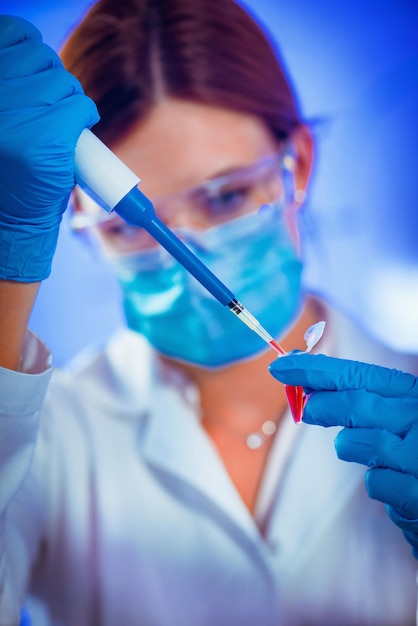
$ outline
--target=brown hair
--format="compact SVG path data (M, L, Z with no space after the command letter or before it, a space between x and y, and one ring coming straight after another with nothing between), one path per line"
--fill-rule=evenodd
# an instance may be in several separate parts
M143 119L152 106L164 96L209 104L255 115L262 118L277 139L284 140L301 122L297 102L285 70L276 50L263 29L252 16L233 0L99 0L89 11L70 37L60 53L66 68L78 77L86 92L97 104L101 119L93 131L104 141L109 144L121 138L135 122Z

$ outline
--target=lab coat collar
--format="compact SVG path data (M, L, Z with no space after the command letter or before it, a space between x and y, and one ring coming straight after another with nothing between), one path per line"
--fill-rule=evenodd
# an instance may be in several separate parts
M129 420L137 424L137 437L138 453L149 466L179 480L179 489L186 487L194 489L196 497L205 499L209 510L220 519L227 517L254 542L262 541L255 523L232 483L215 448L200 426L200 406L198 390L182 372L161 361L144 337L127 329L123 329L115 335L102 356L94 360L93 379L100 370L100 379L108 382L96 392L89 382L89 368L84 368L79 383L88 386L90 399L94 394L94 402L113 419Z
M115 372L112 378L123 380L131 409L123 414L139 421L138 452L148 465L179 480L179 489L185 486L194 489L196 496L206 500L208 510L221 519L226 517L262 550L266 550L266 543L231 481L214 446L201 428L198 391L193 384L178 371L161 362L144 339L135 333L128 331L111 346L111 359ZM338 428L323 429L302 424L295 426L299 431L276 489L277 504L271 507L274 512L266 528L268 545L280 545L280 562L284 563L288 577L298 569L298 560L308 557L310 545L314 545L364 477L364 467L337 461L333 443ZM315 486L310 483L309 467L315 467ZM131 375L127 376L126 358L129 362ZM283 442L277 441L279 449ZM116 375L121 367L121 376Z
M258 545L262 540L256 525L232 483L214 446L201 427L198 392L194 385L180 373L162 365L157 372L159 381L154 381L154 387L147 424L142 433L140 444L140 454L149 465L178 479L180 491L186 486L195 491L196 497L205 499L209 510L218 520L227 518L249 538Z

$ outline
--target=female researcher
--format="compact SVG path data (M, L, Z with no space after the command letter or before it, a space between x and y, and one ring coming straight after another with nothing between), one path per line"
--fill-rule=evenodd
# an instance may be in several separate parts
M312 138L301 117L285 72L261 28L238 4L229 0L174 0L159 2L103 0L94 5L62 51L67 73L30 23L4 16L0 27L1 108L0 125L1 301L1 493L2 525L0 624L11 624L27 592L43 601L54 622L70 625L113 624L204 625L415 624L415 563L398 529L390 523L381 504L366 499L361 468L336 462L326 431L295 427L287 412L283 391L267 370L273 356L250 332L214 301L140 230L127 227L119 218L101 221L101 211L77 191L75 197L77 225L93 229L120 281L128 328L74 372L51 372L46 348L25 327L39 281L48 275L60 220L74 184L73 153L80 131L88 125L142 178L141 189L152 199L160 216L186 240L288 350L321 315L300 289L301 266L294 241L293 196L307 187L312 158ZM73 74L98 106L100 123L94 107ZM338 345L328 347L338 355Z

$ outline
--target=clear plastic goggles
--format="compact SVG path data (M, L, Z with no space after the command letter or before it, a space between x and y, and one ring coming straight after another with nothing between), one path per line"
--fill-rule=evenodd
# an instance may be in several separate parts
M293 180L294 158L287 151L264 156L248 166L234 170L216 178L210 179L199 185L180 192L156 197L152 200L157 216L174 231L183 225L199 230L207 228L258 210L260 206L279 200L286 206L293 200ZM77 232L93 231L99 239L106 253L114 255L152 248L158 245L143 228L129 225L115 212L108 214L104 211L78 187L73 198L72 214L70 219L71 227Z

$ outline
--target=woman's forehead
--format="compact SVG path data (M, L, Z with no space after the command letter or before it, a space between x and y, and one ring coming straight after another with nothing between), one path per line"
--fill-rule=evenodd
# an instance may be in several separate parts
M156 106L145 119L111 149L141 178L141 188L146 195L155 196L178 191L237 168L248 165L265 154L275 150L276 144L274 137L262 120L254 116L203 104L167 99Z

